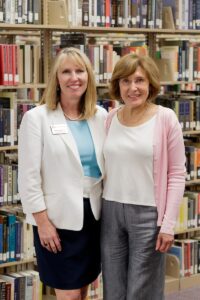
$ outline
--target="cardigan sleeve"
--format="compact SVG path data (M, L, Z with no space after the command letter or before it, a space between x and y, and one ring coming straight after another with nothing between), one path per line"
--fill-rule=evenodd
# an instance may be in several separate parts
M169 128L167 136L167 157L168 155L167 185L166 204L164 216L162 223L160 232L168 233L170 234L174 234L174 229L179 211L185 187L185 150L182 131L180 125L176 116L174 112L171 112L170 117L168 120L169 124L168 123Z

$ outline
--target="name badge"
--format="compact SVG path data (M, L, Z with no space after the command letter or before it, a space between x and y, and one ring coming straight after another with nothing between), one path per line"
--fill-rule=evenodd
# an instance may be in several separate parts
M53 135L66 134L68 133L68 129L66 125L64 124L53 124L55 125L50 125L51 131Z

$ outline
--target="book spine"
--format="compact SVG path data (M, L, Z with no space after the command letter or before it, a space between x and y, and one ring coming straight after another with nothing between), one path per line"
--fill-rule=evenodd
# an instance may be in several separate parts
M83 0L82 7L82 25L85 26L89 26L89 0Z
M22 241L22 225L21 221L17 220L16 219L15 226L15 260L17 260L18 261L22 259L22 247L21 249Z
M41 1L39 0L33 0L33 23L36 24L42 24L41 12L42 10L41 5Z

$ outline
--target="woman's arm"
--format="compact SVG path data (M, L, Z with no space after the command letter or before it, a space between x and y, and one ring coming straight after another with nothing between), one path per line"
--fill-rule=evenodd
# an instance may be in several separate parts
M51 222L48 217L47 211L42 188L41 165L43 149L42 124L40 123L40 119L38 116L38 112L34 108L32 111L28 111L24 116L20 127L19 136L19 149L18 153L19 165L19 174L18 179L19 191L24 212L33 214L35 220L38 227L38 231L40 239L42 246L44 246L50 251L58 252L56 251L61 249L60 240L57 233L55 226Z
M169 234L174 235L174 229L179 211L185 187L185 150L182 131L180 125L176 116L171 115L173 116L172 122L173 122L168 133L167 140L168 162L167 178L167 182L166 199L167 197L165 212L160 232Z

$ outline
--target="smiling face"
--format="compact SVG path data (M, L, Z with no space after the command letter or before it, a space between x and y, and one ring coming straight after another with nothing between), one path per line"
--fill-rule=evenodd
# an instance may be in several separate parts
M121 97L125 104L126 105L135 108L141 106L143 106L147 99L149 94L149 81L147 76L144 70L139 66L133 74L127 77L119 79L119 83L120 93Z
M64 101L68 101L79 102L82 96L85 92L87 88L88 80L88 74L85 66L82 65L77 63L72 59L68 57L65 57L62 62L59 68L58 67L57 77L61 92L60 97L61 95L61 102Z

